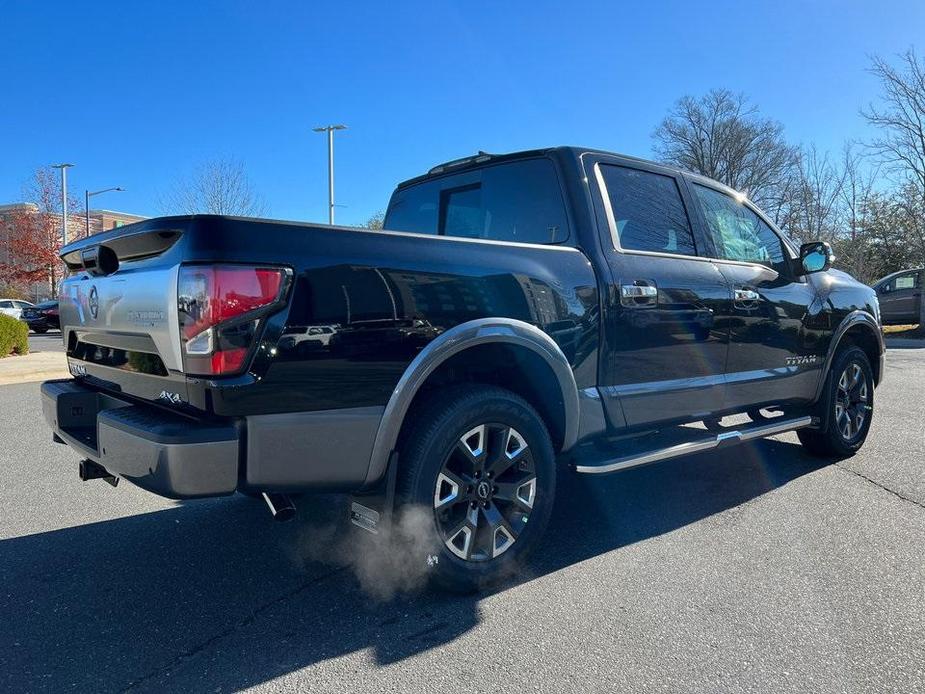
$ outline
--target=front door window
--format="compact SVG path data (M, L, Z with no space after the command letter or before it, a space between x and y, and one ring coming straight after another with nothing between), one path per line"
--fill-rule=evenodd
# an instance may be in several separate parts
M695 183L693 187L701 208L702 212L718 258L729 260L763 264L780 272L785 269L785 252L780 238L758 215L743 203L724 193Z

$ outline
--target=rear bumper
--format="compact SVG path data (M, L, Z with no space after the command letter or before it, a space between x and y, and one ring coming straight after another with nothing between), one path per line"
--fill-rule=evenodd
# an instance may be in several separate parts
M298 492L322 490L333 491L355 491L365 486L372 449L382 414L382 407L259 415L234 419L192 420L152 406L136 404L112 394L94 389L74 379L44 382L41 390L44 417L56 436L83 456L103 466L109 473L159 495L176 499L227 495L239 488L249 491Z
M237 489L240 452L240 426L234 421L218 423L193 421L149 407L143 407L88 388L72 380L44 382L41 391L44 417L57 436L85 457L97 462L109 472L151 492L173 499L204 497L231 494Z

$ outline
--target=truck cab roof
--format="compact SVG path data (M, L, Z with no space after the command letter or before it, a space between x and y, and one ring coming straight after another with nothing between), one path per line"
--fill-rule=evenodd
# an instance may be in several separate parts
M681 174L708 182L712 185L721 187L738 196L742 193L702 175L663 163L635 156L592 147L570 146L554 146L506 153L491 153L480 150L475 154L435 165L425 173L399 183L395 188L400 189L448 174L454 174L482 167L486 165L521 159L543 156L579 160L584 154L604 155L621 159L630 162L640 163L677 174Z

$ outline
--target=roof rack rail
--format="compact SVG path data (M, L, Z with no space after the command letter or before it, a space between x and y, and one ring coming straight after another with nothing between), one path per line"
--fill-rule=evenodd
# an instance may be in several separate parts
M427 173L429 175L442 173L449 169L475 163L482 163L491 159L494 155L480 150L476 155L462 158L454 160L437 165L430 169Z

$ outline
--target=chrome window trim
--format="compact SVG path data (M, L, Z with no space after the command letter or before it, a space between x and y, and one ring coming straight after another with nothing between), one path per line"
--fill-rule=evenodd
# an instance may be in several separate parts
M763 269L774 273L775 275L780 276L780 273L772 267L769 266L762 263L750 261L742 261L719 258L710 258L710 260L716 264L724 264Z

